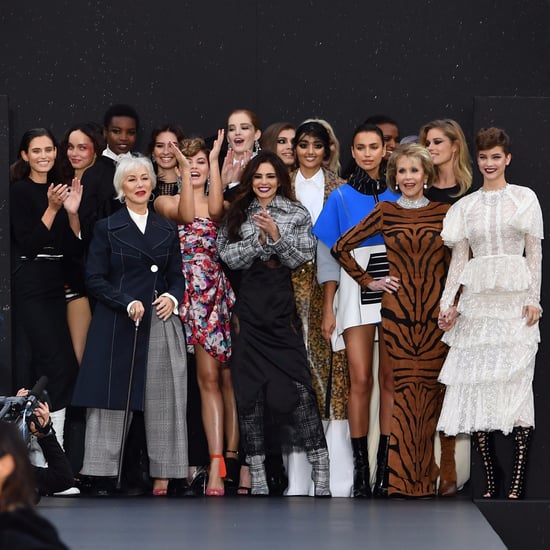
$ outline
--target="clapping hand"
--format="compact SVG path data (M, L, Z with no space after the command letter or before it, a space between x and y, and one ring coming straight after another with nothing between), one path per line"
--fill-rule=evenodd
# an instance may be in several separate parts
M258 214L253 215L254 222L260 230L260 236L259 240L262 245L265 244L266 237L267 233L273 241L278 241L280 237L280 233L277 225L272 217L265 208Z

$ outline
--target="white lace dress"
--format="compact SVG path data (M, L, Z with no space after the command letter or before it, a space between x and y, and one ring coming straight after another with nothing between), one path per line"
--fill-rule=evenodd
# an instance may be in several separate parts
M500 430L507 435L515 425L534 426L534 409L532 385L536 355L540 339L538 323L530 328L522 317L522 309L526 304L539 307L541 279L543 224L541 209L535 193L528 188L510 184L501 190L490 192L480 190L459 200L447 213L441 235L446 245L452 248L452 259L440 307L443 311L453 304L458 291L462 287L458 305L459 316L453 328L444 335L443 340L451 347L438 379L447 387L437 429L451 435L481 431Z

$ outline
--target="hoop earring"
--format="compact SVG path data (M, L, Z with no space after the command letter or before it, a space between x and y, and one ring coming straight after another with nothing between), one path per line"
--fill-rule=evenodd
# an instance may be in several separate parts
M257 155L261 150L260 144L258 140L256 139L254 142L253 156Z

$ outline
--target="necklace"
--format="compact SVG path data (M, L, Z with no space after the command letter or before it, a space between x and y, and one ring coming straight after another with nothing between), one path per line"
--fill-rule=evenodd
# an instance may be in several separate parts
M430 201L427 197L423 196L420 198L415 200L411 200L405 197L401 196L396 202L402 207L408 209L420 208L428 205Z

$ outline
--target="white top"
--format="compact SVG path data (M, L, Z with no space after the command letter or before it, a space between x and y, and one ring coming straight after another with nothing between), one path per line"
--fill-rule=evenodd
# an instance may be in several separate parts
M310 214L314 225L323 207L324 197L325 177L322 169L320 169L311 179L306 179L299 169L296 175L295 182L296 197L299 202L306 207Z
M107 146L102 153L102 156L105 156L113 160L117 163L119 163L122 159L127 158L131 158L133 153L129 152L119 155L115 153Z

